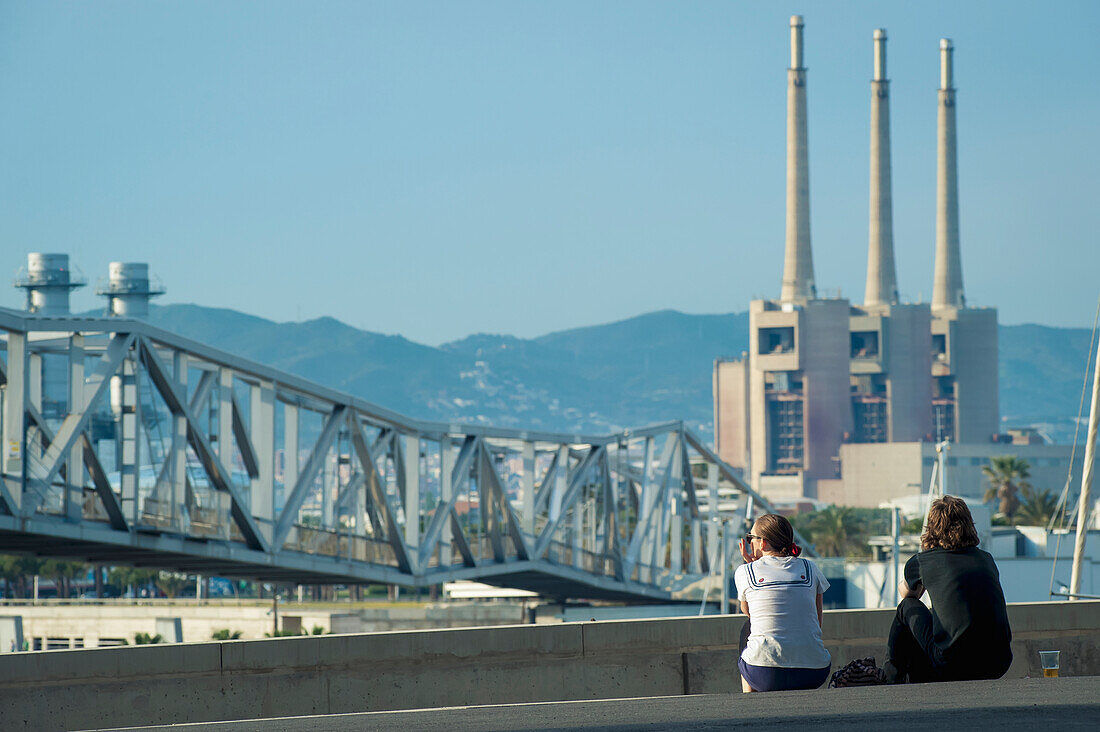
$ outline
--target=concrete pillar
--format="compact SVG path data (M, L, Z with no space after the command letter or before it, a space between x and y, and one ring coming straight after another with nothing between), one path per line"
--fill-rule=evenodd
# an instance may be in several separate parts
M10 477L12 481L7 483L12 500L18 505L11 507L18 510L22 502L21 480L24 461L24 432L27 360L27 339L24 333L9 332L7 344L7 382L3 392L3 405L4 409L2 459L3 474Z
M670 473L669 480L669 516L670 520L668 537L670 549L670 565L672 573L679 573L683 572L682 539L684 509L683 492L682 463L681 459L682 450L678 449L674 452L669 468Z
M717 465L707 462L707 482L710 510L707 516L707 558L715 557L715 550L718 544L719 530L718 515L718 469ZM714 573L716 569L712 566L709 572Z
M533 535L535 524L535 472L536 468L535 447L534 442L525 442L523 446L523 470L521 478L522 502L522 529L525 533Z
M172 416L172 432L171 449L167 459L171 461L170 475L171 487L171 494L168 499L171 505L171 515L173 522L180 520L183 514L182 508L186 502L187 458L187 418L181 414ZM182 394L187 394L189 360L187 354L181 351L176 351L173 356L174 376Z
M560 517L562 500L568 485L569 455L569 450L567 445L563 445L559 447L558 464L559 468L557 472L550 497L549 520L554 521Z
M123 362L121 382L121 413L119 421L120 461L120 477L123 511L128 514L130 520L136 524L140 509L139 483L141 458L140 443L140 374L133 359L128 358Z
M453 489L452 474L454 467L454 454L450 436L444 435L440 441L440 463L441 467L440 490L440 502L450 501L453 496ZM452 541L451 524L449 519L444 522L441 533L440 566L450 566L452 557Z
M218 456L223 466L232 472L233 468L232 398L234 381L232 371L223 367L218 369L218 405L217 420ZM232 481L232 474L228 478Z
M69 453L67 465L67 488L64 496L63 509L66 519L71 522L79 522L82 518L84 471L83 448L79 440ZM68 410L69 414L81 412L84 407L84 337L79 334L72 334L69 343L69 387Z
M786 241L781 300L785 302L802 301L816 297L811 247L806 98L806 70L803 64L802 16L795 15L790 20L791 42L791 66L788 70L786 213Z
M420 502L420 441L417 436L399 437L405 442L403 451L405 483L405 542L411 546L417 546L419 542L420 516L419 512ZM484 511L489 506L483 506Z
M871 82L870 196L868 267L864 305L897 304L898 297L892 223L892 196L889 103L889 82L886 76L886 30L877 28L874 32L874 76Z
M289 494L297 482L299 471L299 411L297 405L284 404L284 469L283 474L284 496Z
M941 70L941 85L938 91L937 184L936 246L933 297L932 308L965 307L960 251L957 168L955 91L953 84L952 42L948 39L940 39Z
M258 465L258 476L251 484L250 497L252 515L260 520L261 531L268 531L274 516L274 445L275 393L274 383L262 382L250 386L250 437Z

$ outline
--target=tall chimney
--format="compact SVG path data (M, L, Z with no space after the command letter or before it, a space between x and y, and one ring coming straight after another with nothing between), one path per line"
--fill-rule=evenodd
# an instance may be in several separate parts
M891 163L889 113L889 83L886 77L886 30L877 28L874 32L874 74L871 85L870 195L869 244L867 278L864 303L868 305L894 304L898 302L896 271L893 245Z
M790 20L791 44L791 66L788 71L787 162L786 214L786 236L784 270L780 299L784 302L804 301L816 297L810 235L810 227L806 92L805 88L806 70L803 65L803 17L795 14Z
M937 211L935 268L932 307L936 308L953 307L965 307L959 240L955 91L953 87L952 42L948 39L940 39L941 81L938 95Z

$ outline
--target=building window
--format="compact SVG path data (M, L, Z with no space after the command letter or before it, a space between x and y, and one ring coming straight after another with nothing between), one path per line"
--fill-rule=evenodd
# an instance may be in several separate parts
M793 473L803 468L804 444L803 401L801 395L786 393L772 393L767 396L769 437L768 444L768 472L779 473Z
M947 343L946 343L946 334L932 334L932 357L933 361L945 361L947 357L946 354Z
M855 394L852 398L854 432L853 441L859 443L881 443L887 441L887 409L886 400L882 397L869 394Z
M953 398L934 398L933 403L933 420L934 440L938 442L948 439L955 440L955 402Z
M853 331L850 335L850 341L851 351L850 355L852 359L877 359L879 355L879 333L876 331Z
M758 346L760 354L769 354L790 353L795 350L794 341L794 327L776 327L774 328L763 328L758 331Z

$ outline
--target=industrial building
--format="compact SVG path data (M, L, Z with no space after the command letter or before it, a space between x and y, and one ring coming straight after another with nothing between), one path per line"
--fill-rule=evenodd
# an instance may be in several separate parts
M852 505L872 505L915 490L927 480L927 453L944 439L965 448L968 462L1009 451L1022 457L1039 448L1043 467L1069 468L1069 450L1053 446L1007 445L1008 437L999 434L997 310L967 306L964 292L959 237L955 89L953 83L953 44L941 39L938 111L935 274L932 303L904 303L899 300L893 238L889 100L885 29L874 30L871 93L869 240L864 303L819 296L814 277L811 242L806 95L802 16L792 16L790 26L791 59L787 89L786 243L780 295L777 300L754 300L750 306L750 343L740 359L719 359L714 363L713 386L716 451L727 463L742 470L754 488L771 499L809 498ZM870 475L886 455L913 457L900 463L914 469L876 473L885 484L866 485L855 477ZM979 486L967 484L961 492L973 494ZM898 446L884 452L883 443Z

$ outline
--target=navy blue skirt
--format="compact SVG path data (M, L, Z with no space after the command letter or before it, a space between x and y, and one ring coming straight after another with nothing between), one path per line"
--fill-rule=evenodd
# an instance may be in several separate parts
M821 669L768 667L751 665L739 658L738 665L740 673L754 691L810 690L820 687L827 680L832 664Z

